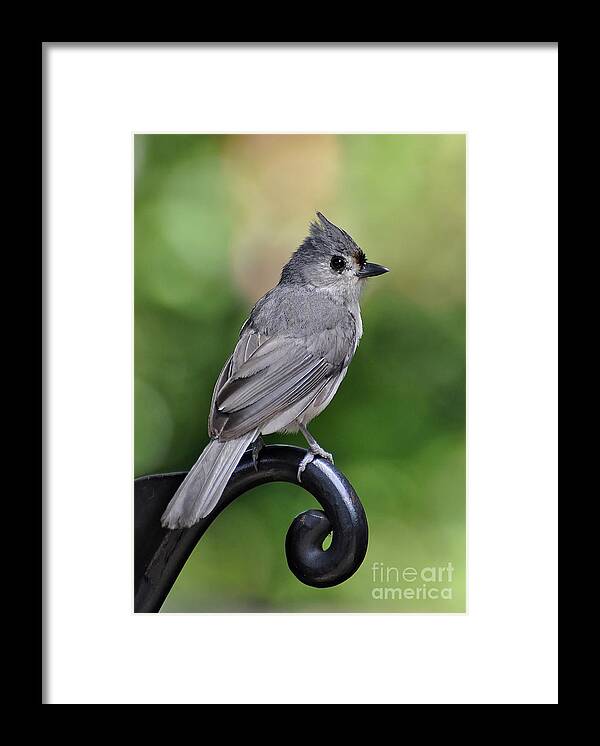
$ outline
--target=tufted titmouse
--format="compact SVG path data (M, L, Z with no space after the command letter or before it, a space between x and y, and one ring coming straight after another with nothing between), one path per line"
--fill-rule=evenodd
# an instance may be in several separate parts
M385 273L387 268L367 261L364 253L347 233L317 212L318 221L311 224L310 233L283 268L280 282L259 300L241 329L238 343L216 382L209 417L209 443L187 475L167 507L161 519L163 526L173 529L189 527L210 513L218 502L229 479L245 450L252 444L255 460L262 444L261 435L277 432L302 432L310 448L298 467L298 481L306 467L317 455L333 461L331 454L323 449L307 430L307 424L329 404L346 374L362 334L359 300L365 279Z

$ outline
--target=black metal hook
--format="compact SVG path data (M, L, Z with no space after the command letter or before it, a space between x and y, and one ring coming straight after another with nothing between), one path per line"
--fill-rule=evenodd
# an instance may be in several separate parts
M168 530L161 527L160 518L168 503L185 476L185 472L145 476L135 480L135 592L134 611L139 612L155 612L159 610L185 563L199 540L218 515L238 497L253 488L269 482L283 481L297 484L297 468L306 451L297 447L276 445L264 447L260 452L258 471L254 468L251 450L245 453L229 481L219 504L211 514L189 529ZM317 458L304 470L301 486L312 494L324 510L308 510L295 518L288 531L285 544L287 558L290 569L299 580L312 587L325 588L342 583L358 569L367 553L368 527L364 510L356 493L344 475L325 459ZM331 545L325 551L322 545L329 532L333 532Z

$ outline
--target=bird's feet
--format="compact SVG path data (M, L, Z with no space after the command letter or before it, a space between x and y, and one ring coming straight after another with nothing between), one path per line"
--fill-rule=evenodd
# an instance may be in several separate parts
M260 434L252 443L252 458L255 471L258 472L259 468L259 463L260 453L263 448L265 444Z
M320 457L330 461L331 464L334 464L334 460L332 454L326 451L316 443L309 445L309 450L303 458L299 465L297 473L297 479L300 484L301 480L301 476L305 469L316 457Z

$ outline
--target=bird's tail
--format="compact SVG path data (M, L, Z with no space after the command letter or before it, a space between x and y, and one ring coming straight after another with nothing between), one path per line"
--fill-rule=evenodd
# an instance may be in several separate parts
M248 446L257 436L259 430L254 430L239 438L223 442L212 439L202 453L187 475L162 515L161 522L164 527L174 529L189 527L208 515L216 505L220 498L230 477Z

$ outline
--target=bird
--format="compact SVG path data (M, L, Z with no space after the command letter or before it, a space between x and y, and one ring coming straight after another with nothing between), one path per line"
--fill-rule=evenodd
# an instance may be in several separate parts
M332 454L323 449L307 429L307 425L330 404L345 376L363 333L359 301L366 280L390 271L386 267L368 261L364 252L347 232L317 212L317 220L310 223L309 233L283 268L278 284L258 300L240 331L238 342L216 381L211 402L208 425L210 441L179 487L162 515L161 524L168 529L188 528L210 514L218 503L230 477L245 451L251 447L254 467L258 468L263 436L277 432L302 432L309 448L298 466L297 479L301 483L303 471L317 456L333 462Z

